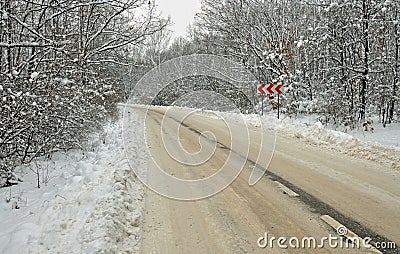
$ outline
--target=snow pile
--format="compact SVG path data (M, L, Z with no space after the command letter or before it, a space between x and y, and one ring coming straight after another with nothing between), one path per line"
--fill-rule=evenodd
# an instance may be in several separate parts
M288 134L292 136L300 139L304 139L314 144L319 145L329 145L327 144L339 145L345 147L353 147L359 145L360 141L352 136L342 132L328 129L324 128L323 124L321 122L317 121L312 125L294 121L291 119L286 118L278 122L277 129L280 133Z
M315 121L313 125L298 119L285 118L277 122L276 127L278 133L299 139L311 144L333 150L358 158L370 160L395 169L400 170L400 148L391 146L387 146L374 142L375 143L360 140L360 139L349 134L342 132L325 128L321 122ZM263 124L267 127L271 127L272 119L273 116L262 117ZM393 133L385 134L388 135L393 135L391 139L399 139L400 135L397 131L397 134ZM384 136L381 133L380 136Z
M23 183L9 188L0 188L0 216L2 220L0 231L0 253L116 253L124 251L128 253L137 253L140 249L140 230L143 207L143 187L132 171L124 155L121 138L121 127L119 122L118 126L108 126L106 135L96 138L90 144L90 152L74 151L54 154L51 160L40 160L28 166L34 171L40 173L41 189L36 188L37 178L27 167L19 168L20 173L25 172Z

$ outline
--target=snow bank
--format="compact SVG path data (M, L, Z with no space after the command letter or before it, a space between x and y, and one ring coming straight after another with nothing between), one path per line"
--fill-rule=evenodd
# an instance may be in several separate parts
M393 127L388 129L384 134L376 134L382 131L381 129L375 130L375 133L368 133L363 135L377 135L378 138L373 142L366 140L362 140L349 134L342 132L325 128L322 123L318 121L316 117L310 117L306 119L285 118L281 120L277 121L275 115L268 115L261 117L264 128L270 128L274 127L279 134L292 137L313 145L326 148L358 158L365 159L376 162L385 166L400 170L400 148L388 145L388 146L375 142L379 140L386 141L390 139L392 142L387 144L392 144L395 139L400 140L400 130ZM256 124L258 117L257 115L248 115L244 117L249 123ZM392 129L398 130L394 132Z
M94 138L90 145L90 152L72 151L65 154L61 153L55 154L51 161L41 160L31 164L29 168L40 172L41 189L36 188L36 177L27 167L19 168L20 173L25 172L23 183L13 187L0 189L0 217L2 221L0 231L0 253L119 253L123 251L127 253L137 253L140 249L140 230L143 207L143 189L142 185L133 173L124 155L121 138L121 129L120 124L108 127L105 136ZM20 209L11 209L16 206Z

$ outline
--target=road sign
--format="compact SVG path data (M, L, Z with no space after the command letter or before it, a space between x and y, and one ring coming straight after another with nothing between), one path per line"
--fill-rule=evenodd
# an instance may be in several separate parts
M279 95L283 94L283 85L276 85L272 84L266 85L267 84L262 84L258 87L258 91L257 93L262 96L264 96L268 94L266 93L273 94L277 94L278 96L278 108L277 106L278 114L278 120L280 117L280 97ZM264 106L264 100L262 100L261 113L263 116Z
M267 93L272 94L283 94L283 85L277 85L271 84L269 85L263 84L258 87L258 93L261 94L266 95Z

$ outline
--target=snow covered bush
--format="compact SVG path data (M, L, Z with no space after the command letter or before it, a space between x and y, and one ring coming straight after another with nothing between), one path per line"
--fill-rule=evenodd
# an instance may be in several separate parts
M77 147L89 132L100 127L104 120L115 115L115 103L122 97L125 89L124 78L134 61L135 47L139 47L145 37L164 28L167 22L159 18L154 10L154 5L142 0L134 0L118 1L114 0L98 1L85 0L79 1L57 1L45 0L40 2L23 0L0 1L0 156L0 187L6 185L5 180L16 165L30 161L37 157L50 154L56 151Z

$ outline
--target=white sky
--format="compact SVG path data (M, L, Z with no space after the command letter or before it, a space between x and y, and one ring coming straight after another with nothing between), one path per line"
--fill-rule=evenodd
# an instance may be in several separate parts
M159 9L165 17L170 16L173 23L174 23L170 29L173 30L174 34L173 37L183 36L186 34L187 28L190 23L193 23L195 14L200 11L201 0L156 0L156 5L157 3Z

